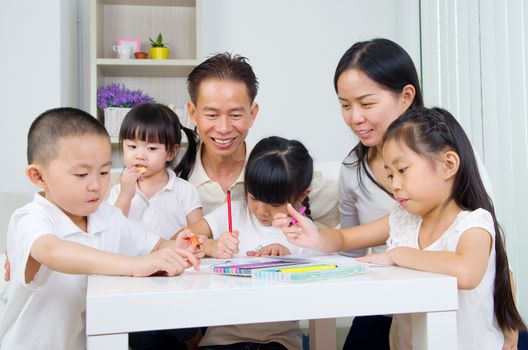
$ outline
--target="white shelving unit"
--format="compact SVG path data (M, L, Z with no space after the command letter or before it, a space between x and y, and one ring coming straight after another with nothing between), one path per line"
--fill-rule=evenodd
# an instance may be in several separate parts
M100 86L113 83L121 83L130 89L139 89L151 96L159 103L172 104L178 108L183 108L188 99L186 87L186 78L189 73L200 61L201 55L199 51L201 0L92 0L90 6L90 113L103 121L103 112L96 107L96 92ZM141 42L141 50L149 53L150 45L149 38L154 38L161 32L170 50L170 60L138 59L117 59L112 49L118 38L138 38Z

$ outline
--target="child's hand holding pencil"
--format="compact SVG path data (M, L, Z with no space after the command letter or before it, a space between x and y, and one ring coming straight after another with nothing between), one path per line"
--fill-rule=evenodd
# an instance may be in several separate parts
M213 241L211 251L211 252L207 254L213 256L211 257L229 259L239 252L239 238L238 240L239 233L236 229L231 232L227 231L220 236L217 240Z
M175 239L177 247L184 249L192 253L198 258L202 258L204 255L203 245L207 238L201 235L198 235L191 231L187 228L184 228L176 237Z

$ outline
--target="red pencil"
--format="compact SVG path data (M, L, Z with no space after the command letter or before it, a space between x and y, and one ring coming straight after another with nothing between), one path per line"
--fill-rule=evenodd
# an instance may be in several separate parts
M227 192L227 198L228 216L228 224L229 232L233 232L232 225L232 220L231 203L231 194L229 190Z

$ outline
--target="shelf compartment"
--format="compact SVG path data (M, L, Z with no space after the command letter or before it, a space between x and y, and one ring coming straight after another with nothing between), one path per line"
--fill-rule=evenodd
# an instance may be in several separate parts
M159 60L145 59L141 60L135 59L123 59L99 58L96 63L101 72L104 76L115 77L186 77L199 62L196 60L185 60L177 59Z

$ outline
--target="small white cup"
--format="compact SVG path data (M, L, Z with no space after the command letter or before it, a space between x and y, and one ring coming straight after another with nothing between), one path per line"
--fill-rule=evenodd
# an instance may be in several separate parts
M132 47L128 45L114 45L113 47L113 51L117 52L117 54L118 58L123 59L130 59L132 56Z

